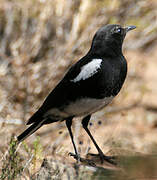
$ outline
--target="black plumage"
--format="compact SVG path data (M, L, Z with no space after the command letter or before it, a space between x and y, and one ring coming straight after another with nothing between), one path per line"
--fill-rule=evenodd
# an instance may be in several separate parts
M122 47L123 41L127 32L135 28L135 26L130 26L123 28L119 25L107 25L100 28L96 33L93 39L91 47L87 54L82 58L78 62L72 66L63 78L48 96L42 105L36 113L28 120L27 125L32 124L29 128L25 130L22 134L17 137L18 141L20 142L33 133L42 126L42 125L65 120L68 129L71 137L75 152L76 159L80 159L74 142L73 137L71 130L72 120L75 117L82 116L83 118L82 123L83 127L86 131L92 140L96 147L100 155L102 161L105 159L110 161L103 153L99 147L96 143L89 130L87 126L91 116L91 114L106 106L119 92L123 84L126 77L127 71L127 63L122 53Z

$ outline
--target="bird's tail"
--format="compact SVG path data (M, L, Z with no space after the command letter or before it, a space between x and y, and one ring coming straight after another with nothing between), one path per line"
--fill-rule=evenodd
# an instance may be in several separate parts
M18 142L22 142L24 140L29 136L39 129L43 124L43 121L39 121L41 122L36 122L34 123L22 133L17 137Z

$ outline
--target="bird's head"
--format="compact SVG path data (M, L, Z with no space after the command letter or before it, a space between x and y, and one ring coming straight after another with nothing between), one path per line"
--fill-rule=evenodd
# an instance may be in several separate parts
M96 53L101 55L106 54L116 55L117 53L121 53L122 51L122 47L123 41L127 33L128 32L136 28L136 26L131 26L123 27L119 25L115 24L110 24L102 27L97 31L93 39L91 48L92 52L96 52Z

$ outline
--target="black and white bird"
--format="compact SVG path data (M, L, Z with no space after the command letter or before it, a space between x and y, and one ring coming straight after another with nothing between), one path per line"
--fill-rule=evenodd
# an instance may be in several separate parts
M125 58L122 52L122 44L127 32L136 28L135 26L129 26L124 28L119 25L113 24L101 27L96 33L93 39L91 47L87 54L71 67L64 77L52 91L45 100L42 105L36 113L28 120L27 125L32 124L22 134L17 137L19 143L21 142L37 130L42 126L49 123L65 121L71 138L75 153L75 158L78 159L80 158L75 144L71 128L73 118L78 117L82 117L82 125L85 130L88 134L93 142L100 156L101 161L106 160L110 162L109 158L103 154L103 151L99 147L90 132L88 128L88 124L92 114L108 105L112 100L119 92L123 84L126 77L127 71L127 63Z

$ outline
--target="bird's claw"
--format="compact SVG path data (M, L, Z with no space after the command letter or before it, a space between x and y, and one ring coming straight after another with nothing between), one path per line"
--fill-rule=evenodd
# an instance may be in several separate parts
M81 158L79 154L78 155L70 152L69 155L73 157L75 157L73 158L77 160L77 162L79 162L84 163L94 167L96 166L94 162L92 160Z
M116 165L118 164L115 162L116 157L112 156L107 156L102 153L97 154L89 153L88 154L89 156L94 157L99 157L102 165L104 161L106 161L111 164Z
M73 158L77 160L77 162L80 162L81 160L81 158L79 154L75 154L71 152L70 151L68 155L73 157Z
M113 156L107 156L103 155L103 160L105 160L110 163L114 165L118 165L117 164L115 161L116 158Z

